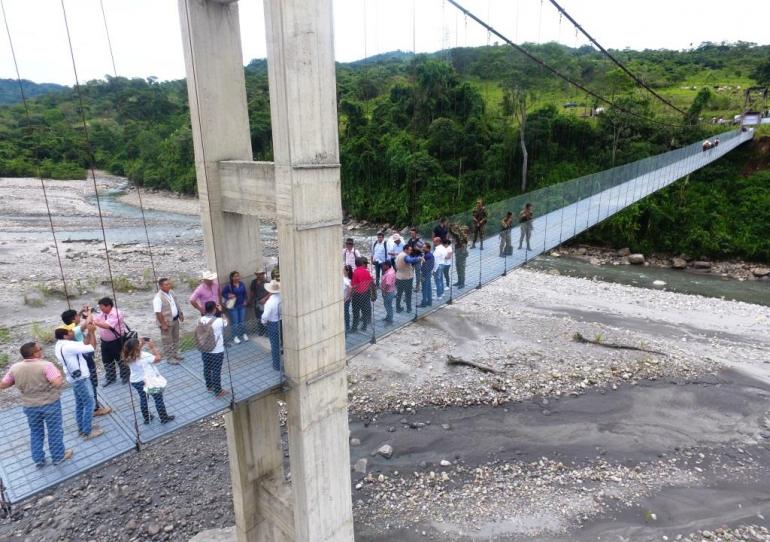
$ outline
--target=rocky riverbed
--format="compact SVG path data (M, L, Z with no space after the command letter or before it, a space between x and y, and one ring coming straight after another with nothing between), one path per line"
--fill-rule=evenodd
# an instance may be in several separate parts
M769 540L770 481L770 307L653 290L520 269L393 334L349 360L352 489L357 541L419 541L728 540ZM198 533L229 528L234 522L223 417L218 414L15 506L11 517L0 519L0 541L187 540ZM26 209L40 202L30 182L3 180L0 187L19 196L0 215L5 228L0 239L1 275L10 286L2 293L4 306L18 307L17 315L5 314L7 352L34 330L53 326L64 302L53 290L58 271L46 230L46 213ZM153 225L167 234L157 266L177 279L177 290L185 296L202 261L200 236L180 218L164 222L162 215L152 215ZM99 243L65 243L84 256L67 259L67 272L84 277L78 303L110 292L101 280ZM86 185L52 182L49 195L59 209L69 208L79 216L60 225L78 233L95 218ZM124 310L149 329L151 289L129 288L120 294ZM143 274L143 247L110 246L132 278ZM45 294L40 307L23 303L29 291ZM120 228L138 227L137 218L114 217ZM40 293L36 283L52 284ZM13 402L12 395L3 391L4 401ZM205 533L196 540L213 540Z
M727 277L741 281L752 280L770 281L770 265L766 264L747 262L741 260L715 261L705 257L695 257L685 254L674 255L664 254L634 254L627 248L614 249L603 247L598 247L575 244L576 245L565 245L551 252L555 256L565 255L580 259L597 266L606 265L635 265L650 266L667 269L674 269L703 274L707 273L723 277Z

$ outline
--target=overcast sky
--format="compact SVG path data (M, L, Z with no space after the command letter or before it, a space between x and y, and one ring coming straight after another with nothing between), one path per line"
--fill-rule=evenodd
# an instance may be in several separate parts
M770 0L739 0L733 4L708 0L560 0L560 4L605 47L638 49L651 48L685 49L705 41L747 41L770 44ZM393 50L435 51L447 47L488 44L488 34L472 20L467 20L451 5L442 0L334 0L336 56L339 61L349 61ZM103 0L119 75L135 77L155 76L163 80L184 77L184 67L176 0ZM68 52L60 0L4 0L6 10L22 77L39 82L53 82L70 85L74 80ZM566 19L561 21L555 8L546 0L459 0L463 5L516 42L538 42L557 41L572 46L586 44ZM112 72L99 0L65 0L72 33L78 71L82 80L98 78ZM258 0L239 0L244 61L265 56L264 29L262 2ZM0 78L16 77L6 35L0 35Z

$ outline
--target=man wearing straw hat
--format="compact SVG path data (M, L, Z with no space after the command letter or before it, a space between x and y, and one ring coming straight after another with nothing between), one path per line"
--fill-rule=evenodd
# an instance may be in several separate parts
M209 271L204 271L201 276L201 282L193 292L189 299L190 304L200 312L201 316L205 315L205 306L207 301L213 301L219 304L220 291L216 273Z
M281 371L281 308L280 281L273 280L265 286L265 290L269 293L269 297L265 303L261 319L262 323L266 328L271 347L272 365L275 371Z

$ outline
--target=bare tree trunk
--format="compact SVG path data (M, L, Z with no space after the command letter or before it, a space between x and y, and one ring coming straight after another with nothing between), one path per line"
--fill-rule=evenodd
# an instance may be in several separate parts
M526 113L522 116L522 121L520 127L520 144L522 152L522 168L521 191L526 193L527 187L528 163L528 153L525 142L525 133L526 117Z
M526 98L521 97L518 105L520 136L520 145L522 152L522 164L521 187L521 192L526 192L528 183L527 184L528 168L528 152L526 147L525 136L527 116L526 107Z
M611 166L613 167L615 166L616 156L620 132L620 128L617 124L613 123L613 142L612 147Z
M459 160L459 166L457 180L457 201L459 202L461 197L462 181L462 156Z

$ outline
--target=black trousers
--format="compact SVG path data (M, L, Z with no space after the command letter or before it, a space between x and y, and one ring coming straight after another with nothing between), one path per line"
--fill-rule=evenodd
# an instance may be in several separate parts
M371 319L371 300L370 293L367 291L362 293L354 292L352 294L352 323L351 330L356 331L358 326L359 320L362 321L362 330L365 331Z
M90 375L89 379L91 383L93 389L94 403L94 410L99 409L101 406L98 399L97 389L98 385L98 378L96 365L93 352L87 354L83 354L84 359L86 360Z
M404 298L407 312L412 312L412 279L396 279L396 312L402 312L402 298Z
M104 341L101 342L101 349L102 361L105 369L106 383L116 382L116 364L119 371L120 376L123 383L129 382L130 370L127 365L120 361L121 353L122 341L118 339L106 342Z

